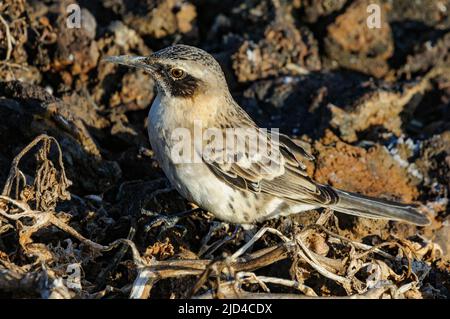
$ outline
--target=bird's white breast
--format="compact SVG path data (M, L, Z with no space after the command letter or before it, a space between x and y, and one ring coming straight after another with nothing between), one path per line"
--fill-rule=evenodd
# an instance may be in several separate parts
M148 132L151 145L157 159L164 172L171 183L185 198L210 211L215 214L218 218L232 222L236 216L230 216L232 214L227 207L227 200L236 192L230 186L216 178L216 177L204 163L177 163L174 161L172 151L174 143L171 138L171 134L174 129L181 127L183 120L180 116L174 109L177 105L169 105L158 95L153 103L149 113L148 122Z

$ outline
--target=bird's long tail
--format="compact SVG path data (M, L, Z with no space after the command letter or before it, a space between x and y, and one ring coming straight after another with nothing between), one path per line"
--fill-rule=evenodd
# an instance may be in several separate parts
M338 203L334 204L331 208L342 213L376 219L386 219L403 221L422 226L429 225L430 221L426 216L421 214L413 205L394 202L381 199L377 199L349 192L339 190L335 190L339 197Z

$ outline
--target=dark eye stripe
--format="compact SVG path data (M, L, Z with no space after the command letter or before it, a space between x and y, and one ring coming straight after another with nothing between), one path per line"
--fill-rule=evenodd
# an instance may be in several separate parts
M196 92L202 80L196 78L185 72L184 76L179 79L174 79L171 74L172 66L169 66L158 63L153 65L157 73L161 76L161 80L165 82L165 87L169 90L171 95L175 97L192 97Z
M169 84L169 85L171 93L172 96L181 97L190 97L194 95L199 86L200 82L201 81L197 79L188 74L186 74L183 79L177 80L173 80L172 78Z

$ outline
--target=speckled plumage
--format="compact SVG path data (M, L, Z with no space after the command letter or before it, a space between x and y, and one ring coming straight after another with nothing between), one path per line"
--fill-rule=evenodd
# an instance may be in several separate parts
M248 115L234 100L229 91L224 75L217 61L209 54L201 49L184 45L175 45L157 52L148 57L111 57L109 61L142 68L146 70L157 80L158 94L150 110L148 121L149 138L158 161L173 186L186 198L212 213L218 218L227 222L242 224L249 224L268 219L293 214L320 207L328 207L341 212L364 217L400 220L422 225L428 224L428 219L422 215L412 206L367 197L339 190L313 181L307 174L305 162L315 159L287 136L280 134L270 136L256 125ZM199 120L205 128L218 128L224 135L227 128L244 128L249 130L254 137L262 138L271 148L270 152L255 156L246 151L237 153L226 145L218 153L229 151L239 162L222 162L214 158L206 160L201 154L200 148L212 144L210 140L202 141L200 147L194 143L190 146L194 154L199 154L201 162L176 162L174 152L176 144L172 137L173 132L179 128L184 128L191 132L195 132L195 124ZM171 75L174 68L183 76L177 77ZM234 138L237 142L246 137L238 134Z

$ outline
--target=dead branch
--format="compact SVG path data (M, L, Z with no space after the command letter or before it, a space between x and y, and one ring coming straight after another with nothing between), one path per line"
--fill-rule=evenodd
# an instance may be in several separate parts
M1 14L0 15L0 21L3 25L5 28L6 35L7 49L6 57L5 57L4 61L8 61L10 59L12 51L12 42L13 42L8 23L5 20Z

